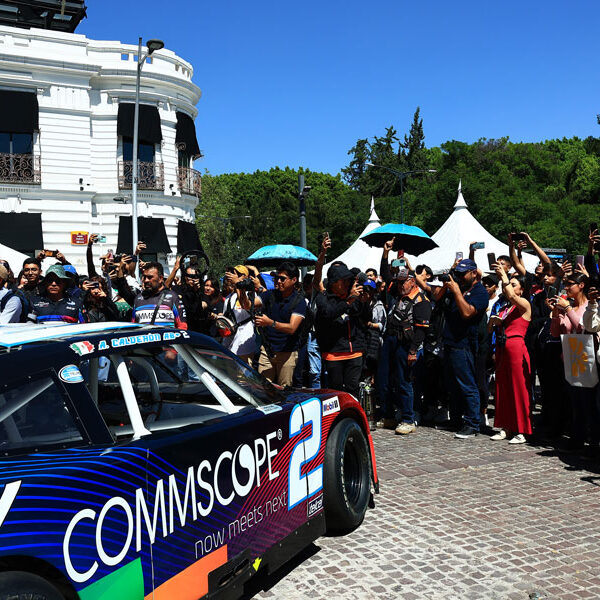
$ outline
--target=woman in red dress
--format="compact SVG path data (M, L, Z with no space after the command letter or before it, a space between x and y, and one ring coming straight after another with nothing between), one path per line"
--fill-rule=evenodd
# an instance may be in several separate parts
M496 409L494 425L501 430L490 438L495 441L511 438L508 443L517 444L526 443L525 435L530 435L532 431L530 418L531 382L530 358L525 343L525 334L531 320L531 306L525 295L526 282L524 276L514 276L509 280L508 275L500 265L495 265L495 269L502 282L503 293L510 304L498 316L490 318L490 325L497 327L496 362ZM505 342L498 344L498 337L504 338Z

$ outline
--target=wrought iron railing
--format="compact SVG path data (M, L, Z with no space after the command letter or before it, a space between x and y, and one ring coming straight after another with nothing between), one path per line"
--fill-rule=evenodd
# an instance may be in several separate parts
M147 190L164 190L164 167L163 163L138 161L138 189ZM118 166L119 189L132 189L133 177L133 161L119 161Z
M40 184L41 180L40 157L32 154L18 154L0 153L0 183L17 183Z
M178 167L178 179L179 189L181 193L192 194L199 197L201 194L201 173L194 169L183 167Z

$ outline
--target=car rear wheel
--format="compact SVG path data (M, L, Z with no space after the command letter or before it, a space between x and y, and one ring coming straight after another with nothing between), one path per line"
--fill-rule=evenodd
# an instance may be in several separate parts
M324 509L328 534L343 534L352 531L362 522L367 509L370 493L370 468L368 444L363 432L357 422L350 418L345 418L336 425L328 437L324 463Z
M18 571L12 571L8 572L0 573L0 600L65 600L63 595L52 585L42 578L36 575L30 573Z

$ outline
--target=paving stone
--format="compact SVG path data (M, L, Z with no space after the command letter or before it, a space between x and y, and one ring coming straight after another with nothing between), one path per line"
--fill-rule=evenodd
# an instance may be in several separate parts
M259 592L254 598L377 600L468 600L527 600L535 591L540 599L557 600L600 598L600 486L598 465L559 454L547 447L526 445L515 448L490 442L484 435L465 442L453 439L453 433L420 426L416 433L403 440L390 431L378 430L373 433L382 491L375 499L376 509L368 511L364 523L348 536L320 538L315 545L316 551L279 579L274 576L266 592Z

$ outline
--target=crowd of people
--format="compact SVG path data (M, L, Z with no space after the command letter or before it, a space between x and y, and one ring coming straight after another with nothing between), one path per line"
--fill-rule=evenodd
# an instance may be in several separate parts
M473 259L478 242L470 244L468 259L458 256L447 272L435 274L425 263L413 267L402 250L392 262L389 257L397 241L391 238L384 246L380 264L363 271L336 261L323 273L331 241L325 233L314 272L302 278L294 262L284 261L271 273L262 273L253 265L241 264L227 268L223 276L207 274L193 256L180 257L167 278L161 263L140 261L145 246L141 242L133 255L105 254L97 266L94 257L95 236L90 237L87 252L87 274L79 274L60 251L44 252L25 260L16 276L6 260L0 260L0 324L21 323L128 321L143 324L168 325L209 335L279 386L340 389L369 402L370 425L393 429L400 435L415 434L418 426L435 424L455 429L455 438L464 439L486 432L494 442L524 443L535 433L570 449L600 458L600 415L598 405L598 378L582 383L566 376L561 338L568 333L591 337L597 351L600 321L598 272L600 237L597 230L590 231L588 253L574 261L552 261L525 231L508 236L509 255L490 258L490 265L477 265ZM527 272L522 256L529 247L540 257L534 273ZM489 426L488 408L494 404L494 430ZM540 419L531 420L538 404L541 408Z

